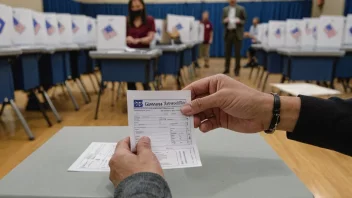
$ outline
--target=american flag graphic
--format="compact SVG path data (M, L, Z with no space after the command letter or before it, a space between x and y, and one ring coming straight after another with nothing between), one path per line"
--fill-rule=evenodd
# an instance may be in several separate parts
M278 28L275 32L275 37L278 39L282 38L281 37L281 30Z
M92 32L91 31L93 27L91 23L89 23L87 27L88 32Z
M0 34L1 34L5 26L5 22L1 17L0 19Z
M36 36L41 28L40 24L34 19L33 20L33 25L35 34Z
M50 36L54 34L55 32L55 27L53 26L46 20L45 22L48 35Z
M316 41L317 37L317 28L318 27L314 26L313 31L313 37Z
M350 27L349 30L350 34L352 34L352 27ZM1 29L0 32L1 34Z
M18 21L14 16L13 18L14 28L16 32L19 32L17 33L22 34L25 30L26 29L24 25Z
M337 34L337 32L331 24L329 24L325 26L324 31L329 39L336 36Z
M72 23L72 32L75 33L79 31L79 27L73 22Z
M158 35L161 35L161 30L162 29L158 28L157 27L156 32Z
M174 27L179 31L183 29L183 27L181 23L180 23L179 23Z
M61 34L65 31L65 26L60 22L58 22L58 27L60 35Z
M312 29L310 27L309 23L307 23L305 29L305 31L307 35L311 35L312 33Z
M108 40L109 40L115 37L116 35L117 37L117 33L116 32L111 25L108 25L104 28L103 28L102 32L105 39Z
M299 28L297 27L295 27L295 28L291 30L291 36L296 40L297 40L301 37L301 33Z

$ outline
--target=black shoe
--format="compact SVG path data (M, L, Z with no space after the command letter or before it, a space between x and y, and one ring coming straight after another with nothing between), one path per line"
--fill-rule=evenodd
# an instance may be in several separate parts
M253 62L251 65L251 67L256 67L260 65L256 62Z
M238 77L240 73L239 71L236 71L234 72L236 77Z
M205 64L207 65L204 65L204 68L209 68L209 65Z
M247 63L247 64L242 67L244 68L248 68L252 67L252 63Z
M222 73L225 74L229 74L230 73L228 69L227 69Z

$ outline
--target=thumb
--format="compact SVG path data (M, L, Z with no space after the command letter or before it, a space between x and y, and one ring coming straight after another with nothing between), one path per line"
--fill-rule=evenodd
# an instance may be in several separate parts
M151 141L149 137L142 137L138 142L136 148L137 146L137 155L138 155L146 151L151 151Z
M218 105L219 98L216 97L216 94L212 94L201 98L198 98L185 105L181 108L181 111L184 115L189 116L197 114L206 110L209 109L217 107Z

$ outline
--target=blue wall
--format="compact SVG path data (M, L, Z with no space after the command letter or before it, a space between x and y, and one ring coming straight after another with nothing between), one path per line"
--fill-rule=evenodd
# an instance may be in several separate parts
M202 11L207 10L210 12L210 20L212 21L214 28L214 42L211 49L211 56L224 56L223 26L221 22L222 12L223 7L227 6L227 3L190 3L172 4L148 4L147 7L148 14L161 19L166 18L166 14L171 14L190 15L200 19ZM259 16L262 22L266 22L270 20L275 20L298 19L311 16L311 8L312 4L311 0L298 0L294 1L284 1L262 2L250 2L238 3L246 8L248 20L245 27L248 31L252 20L255 16ZM95 17L99 14L124 15L127 15L127 4L82 4L69 0L43 0L44 4L44 12L58 12L75 14L79 13ZM244 46L242 50L242 55L245 55L246 49L250 46L250 42L248 39L244 41Z

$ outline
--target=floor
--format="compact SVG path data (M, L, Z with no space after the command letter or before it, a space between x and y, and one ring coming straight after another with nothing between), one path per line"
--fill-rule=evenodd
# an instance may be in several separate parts
M10 107L6 107L5 111L0 120L0 179L4 176L23 160L44 143L64 126L124 126L128 124L127 115L122 113L122 106L126 99L119 99L113 107L111 106L112 98L111 83L102 97L99 120L93 120L97 97L88 78L84 76L84 81L88 87L93 101L89 104L85 105L81 95L78 91L78 87L71 82L70 84L79 103L81 108L78 112L74 111L73 105L64 93L59 89L49 92L53 97L55 105L63 118L63 122L49 128L39 112L25 112L26 96L24 92L16 92L16 102L23 113L36 137L36 141L28 141L23 129ZM316 198L344 198L351 197L352 193L352 158L335 152L287 140L284 132L277 132L273 135L261 135L265 139L285 162L297 175L300 179L310 190ZM211 59L211 68L207 69L201 69L197 71L198 77L204 77L223 72L224 59ZM241 76L238 80L252 87L257 87L248 79L249 69L242 69ZM164 80L164 89L176 89L175 81L171 76L167 76ZM277 75L269 76L269 82L279 82L281 76ZM344 98L352 97L352 94L344 94L340 96ZM54 122L54 116L49 112L50 119ZM337 85L337 89L342 90L342 86ZM266 92L272 91L268 85Z

